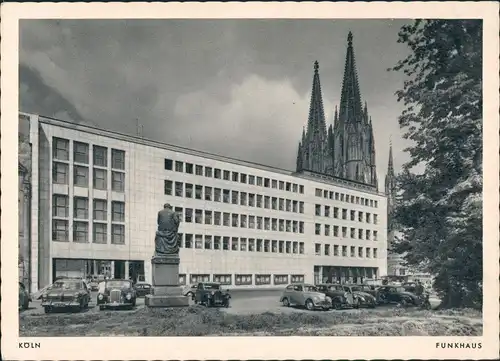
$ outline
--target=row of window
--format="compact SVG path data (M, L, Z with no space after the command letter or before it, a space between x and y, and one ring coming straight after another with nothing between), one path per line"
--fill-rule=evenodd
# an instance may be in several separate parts
M234 281L234 285L279 285L283 285L291 283L304 283L304 275L299 275L277 274L273 275L269 274L234 274L234 278L232 274L189 274L189 280L190 284L194 285L200 282L216 282L222 285L233 285L233 279ZM180 285L186 285L187 274L179 274L179 281Z
M168 180L164 180L164 195L174 195L179 197L192 198L200 200L219 202L230 204L268 209L299 213L304 213L304 202L276 197L265 196L258 194L237 191L212 187L180 182L175 182Z
M348 257L348 246L333 245L333 249L330 244L324 244L322 253L322 245L319 243L315 243L315 254L318 256L324 255L325 256ZM356 246L350 246L350 252L349 257L368 258L378 258L378 252L377 248L373 248L367 247L365 248L365 252L363 252L363 247L357 247L357 255L356 252ZM340 254L340 246L342 251Z
M304 242L276 240L260 239L238 237L218 236L195 234L180 234L178 239L180 248L194 249L242 251L289 254L305 254L305 247Z
M53 213L53 217L60 218L69 218L69 196L60 194L53 194L53 201L52 205ZM73 218L80 220L85 220L89 218L89 199L85 197L73 197ZM102 199L92 199L92 219L96 221L107 221L108 215L108 200ZM125 203L118 201L111 201L111 218L112 222L125 222Z
M53 162L52 167L53 183L58 184L62 184L69 185L69 164L57 161L58 162ZM73 184L76 186L87 188L89 187L89 169L87 166L73 165ZM108 170L94 167L92 170L92 185L94 189L104 190L108 190ZM125 172L111 171L111 186L113 191L118 192L124 192L125 186Z
M68 139L53 137L52 140L52 149L53 159L61 161L69 161L70 149L70 142ZM87 143L73 141L73 162L81 164L89 164L89 159L90 145ZM93 165L100 167L108 167L108 148L100 146L93 145L92 153ZM125 153L123 150L111 149L111 168L118 170L125 170Z
M324 212L322 212L323 206L316 203L315 208L315 215L317 216L332 217L339 220L340 215L343 220L349 220L353 221L369 223L378 224L378 215L367 212L358 211L356 216L356 210L350 210L350 217L348 218L348 209L342 209L340 214L340 208L336 207L324 206ZM333 212L330 211L333 209Z
M378 206L378 201L362 197L336 192L315 188L315 196L318 197L322 197L322 198L355 204L377 208Z
M69 221L64 219L52 219L52 240L60 242L69 242L70 237ZM73 235L73 242L82 243L89 243L89 221L74 221L72 229ZM92 233L92 243L100 244L104 244L108 243L108 224L94 221L92 225L93 232ZM122 224L111 224L111 244L125 244L125 226Z
M326 236L340 237L340 230L342 238L347 238L376 241L378 240L378 231L374 230L365 229L349 227L350 233L348 233L348 227L334 225L332 226L324 224L323 226L324 230L323 235ZM315 235L321 235L321 224L315 223Z
M295 183L282 181L258 176L250 175L243 173L215 168L199 165L195 165L191 163L179 161L174 161L171 159L164 159L164 168L167 170L197 175L198 176L203 176L211 178L220 179L227 181L231 181L251 185L262 186L268 188L283 190L296 193L304 194L304 186Z
M304 222L258 216L206 210L179 207L175 207L175 211L179 214L181 220L187 223L193 223L209 225L244 228L283 232L304 233Z

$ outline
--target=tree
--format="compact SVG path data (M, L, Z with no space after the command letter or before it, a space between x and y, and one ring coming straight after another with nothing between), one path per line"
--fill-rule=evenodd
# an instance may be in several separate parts
M426 270L435 276L434 286L443 301L441 307L479 307L482 303L482 73L482 20L418 20L401 28L398 42L406 44L410 49L410 54L390 70L403 72L406 76L403 89L396 92L399 101L403 101L406 107L399 118L399 123L404 132L404 138L412 140L412 145L406 149L411 158L397 178L397 198L394 215L395 224L399 225L402 236L396 240L394 250L405 255L404 259L410 266L425 265ZM426 169L421 175L411 171L417 165L423 165Z

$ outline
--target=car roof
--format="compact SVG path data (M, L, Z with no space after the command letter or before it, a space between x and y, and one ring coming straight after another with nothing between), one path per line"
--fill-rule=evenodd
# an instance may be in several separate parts
M220 285L220 283L216 282L198 282L204 285Z

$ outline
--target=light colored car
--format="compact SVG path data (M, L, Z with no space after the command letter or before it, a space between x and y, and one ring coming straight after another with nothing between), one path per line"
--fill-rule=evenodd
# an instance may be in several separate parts
M284 306L288 307L293 305L298 306L305 306L309 310L319 309L328 310L332 308L332 302L331 298L322 293L313 285L301 283L291 284L286 287L280 299Z

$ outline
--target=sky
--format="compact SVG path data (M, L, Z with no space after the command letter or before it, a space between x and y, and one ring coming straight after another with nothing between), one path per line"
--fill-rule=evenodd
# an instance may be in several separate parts
M409 158L403 150L410 143L402 138L397 118L404 108L393 93L403 87L404 74L386 71L409 53L406 45L398 43L398 31L408 20L217 20L20 20L20 110L66 120L85 122L107 129L137 135L137 123L142 125L142 137L294 171L298 144L308 116L314 61L318 61L327 124L331 124L335 106L339 104L348 33L353 32L353 43L362 101L366 102L373 121L379 189L382 190L387 169L390 139L393 145L395 171Z

